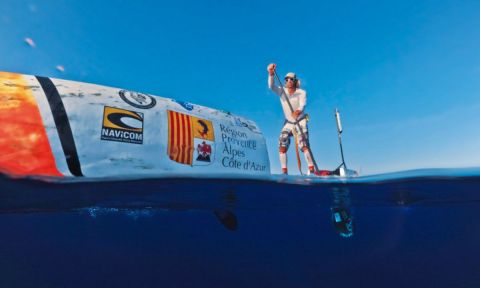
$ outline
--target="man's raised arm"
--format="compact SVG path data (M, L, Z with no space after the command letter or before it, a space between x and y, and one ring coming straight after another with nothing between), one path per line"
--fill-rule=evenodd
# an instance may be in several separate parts
M275 74L276 64L272 63L268 65L267 70L269 74L268 79L268 87L278 95L281 96L282 92L282 87L280 86L275 85L275 81L274 76Z

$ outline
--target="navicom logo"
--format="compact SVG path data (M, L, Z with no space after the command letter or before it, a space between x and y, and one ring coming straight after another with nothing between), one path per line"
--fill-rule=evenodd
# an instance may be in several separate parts
M123 109L105 106L104 109L103 123L101 135L101 140L105 140L139 144L143 144L143 113L135 112Z

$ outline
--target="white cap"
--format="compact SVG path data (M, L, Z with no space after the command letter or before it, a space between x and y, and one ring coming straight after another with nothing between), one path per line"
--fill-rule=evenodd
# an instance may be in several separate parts
M286 78L290 78L297 79L296 76L296 74L292 72L290 72L286 74L285 77Z

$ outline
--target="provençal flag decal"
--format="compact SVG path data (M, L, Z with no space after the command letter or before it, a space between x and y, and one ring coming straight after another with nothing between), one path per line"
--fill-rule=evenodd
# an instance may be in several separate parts
M168 110L168 154L170 159L179 163L189 165L209 165L213 160L214 136L213 125L211 121L178 112Z

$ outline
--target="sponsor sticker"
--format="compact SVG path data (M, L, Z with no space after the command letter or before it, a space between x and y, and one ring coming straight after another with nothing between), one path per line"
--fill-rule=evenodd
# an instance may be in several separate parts
M199 143L197 146L197 155L196 159L197 161L206 162L210 163L211 161L212 148L210 144L206 143L206 141L202 141L202 143Z
M168 140L168 154L170 159L176 162L183 164L195 166L200 165L210 165L214 160L214 140L215 142L213 124L211 121L193 116L177 112L168 110L168 125L169 129Z
M194 106L194 105L188 102L181 101L173 99L172 100L172 101L178 104L184 108L185 109L189 111L193 110Z
M114 141L137 144L143 144L143 124L144 118L143 113L136 112L123 109L105 106L104 111L101 135L101 140Z
M155 106L156 105L156 101L154 97L150 95L131 91L125 90L120 90L119 93L120 96L125 102L134 107L142 109L149 109Z
M260 134L261 133L256 126L251 123L249 123L246 121L245 121L238 117L234 117L234 122L236 126L248 128L252 132Z

